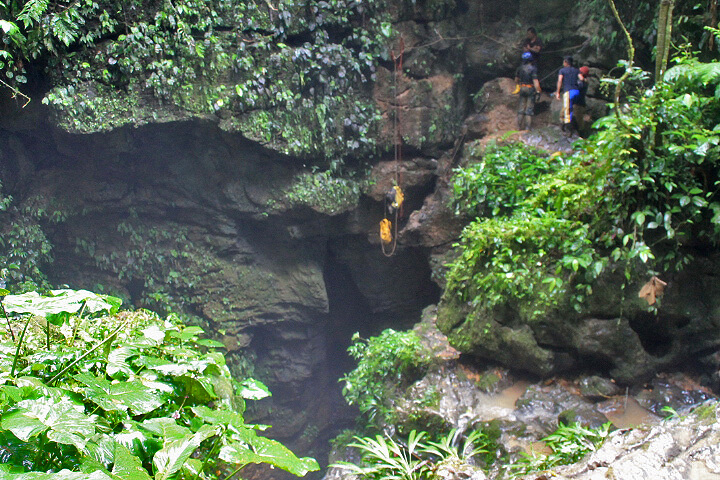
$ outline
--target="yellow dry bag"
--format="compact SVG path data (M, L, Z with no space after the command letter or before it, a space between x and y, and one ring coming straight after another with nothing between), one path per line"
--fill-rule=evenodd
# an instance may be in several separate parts
M383 219L380 223L380 236L381 240L384 244L388 244L392 242L391 223L389 219Z

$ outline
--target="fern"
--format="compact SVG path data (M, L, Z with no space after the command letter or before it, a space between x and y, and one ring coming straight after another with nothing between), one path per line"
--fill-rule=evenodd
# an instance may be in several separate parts
M69 9L54 18L51 24L51 28L52 34L64 44L68 46L76 40L79 34L80 26L79 22L82 22L82 19L75 10Z
M31 0L25 4L17 18L18 20L23 22L25 29L27 29L34 24L39 23L42 16L47 10L49 2L48 0Z
M680 64L668 69L663 78L667 82L676 82L680 80L688 81L694 83L698 82L705 86L720 80L720 62L702 63L695 60L693 62Z

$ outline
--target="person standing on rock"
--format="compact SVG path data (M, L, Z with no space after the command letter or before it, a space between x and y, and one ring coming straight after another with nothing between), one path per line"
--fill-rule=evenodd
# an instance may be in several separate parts
M586 97L590 73L588 66L581 66L579 70L578 82L579 86L579 94L577 99L573 106L573 118L574 124L579 133L582 137L587 131L588 126L585 118L586 104Z
M527 33L522 45L523 53L530 53L532 56L531 62L536 65L539 58L540 52L542 50L543 46L542 42L539 38L537 32L534 27L527 28Z
M517 125L520 130L530 130L536 101L542 91L539 82L537 72L537 68L533 62L533 55L529 52L522 53L522 63L516 72L515 81L519 89L519 99L517 115Z
M563 98L563 107L561 115L562 127L563 131L570 132L572 127L573 115L573 106L580 95L580 70L573 66L574 61L572 56L566 56L563 61L563 67L559 70L556 90L555 95L557 99Z

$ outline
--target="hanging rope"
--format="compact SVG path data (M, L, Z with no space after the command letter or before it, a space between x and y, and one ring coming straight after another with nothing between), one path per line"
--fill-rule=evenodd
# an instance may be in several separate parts
M398 100L398 75L402 75L402 68L403 56L405 49L404 39L400 36L399 52L391 51L394 63L393 82L394 106L394 116L393 120L394 134L394 148L395 170L393 190L385 195L384 212L385 217L380 224L380 232L382 252L387 257L392 256L395 252L397 246L398 226L398 220L401 215L402 207L404 196L400 186L401 182L399 171L399 166L402 159L402 140L400 132L400 115L401 109ZM388 218L388 211L394 217L392 221Z

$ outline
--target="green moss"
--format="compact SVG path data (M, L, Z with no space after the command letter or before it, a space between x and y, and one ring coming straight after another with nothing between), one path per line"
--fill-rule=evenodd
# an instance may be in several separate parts
M718 403L706 403L697 407L693 410L693 414L699 419L705 421L710 420L714 421L718 415Z
M153 122L165 122L187 118L188 114L178 109L160 105L154 102L148 103L148 98L135 91L124 92L109 88L100 84L88 82L78 86L69 86L57 87L50 91L43 100L44 104L52 105L56 124L68 131L78 133L90 133L115 129L125 125L140 125Z
M324 214L335 215L356 207L361 193L368 184L368 180L364 177L359 179L335 176L331 171L327 170L322 172L304 173L297 176L294 183L290 187L285 194L283 200L286 205L293 206L305 206Z

